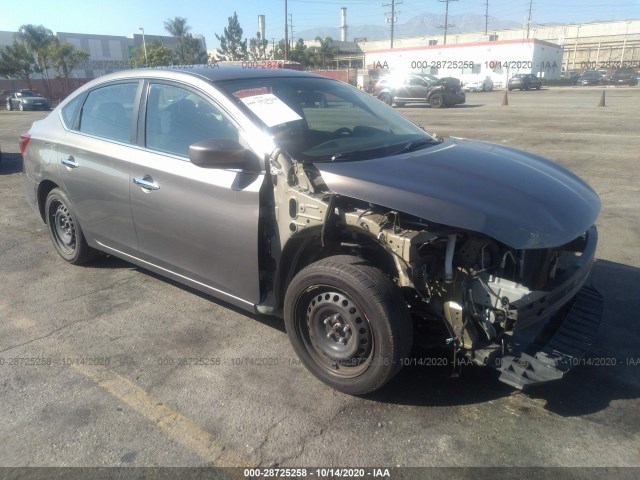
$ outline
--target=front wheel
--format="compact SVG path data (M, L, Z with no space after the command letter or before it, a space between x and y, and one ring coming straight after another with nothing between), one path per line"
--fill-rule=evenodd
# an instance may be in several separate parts
M83 264L91 260L97 255L97 251L88 246L83 233L77 220L70 209L70 202L65 192L59 188L55 188L48 194L45 206L46 222L52 242L57 251L62 258L70 263L77 265Z
M20 102L18 107L19 111L24 111L24 106L22 102Z
M353 395L361 395L375 391L385 384L399 371L402 361L410 352L412 345L412 325L405 302L397 288L383 272L359 258L350 256L333 256L316 262L302 269L293 279L286 292L284 310L285 325L290 340L296 353L311 373L328 385L342 392Z
M442 108L444 105L444 99L442 95L438 93L436 93L431 96L429 100L431 107L436 108Z

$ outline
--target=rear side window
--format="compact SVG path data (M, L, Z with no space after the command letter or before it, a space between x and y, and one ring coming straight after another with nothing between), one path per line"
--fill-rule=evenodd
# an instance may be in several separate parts
M136 82L111 85L94 90L89 93L82 108L79 128L81 132L125 143L130 143L132 122L132 118L138 83Z
M81 104L82 94L68 103L62 110L62 116L65 126L70 129L74 129L76 116L80 108Z

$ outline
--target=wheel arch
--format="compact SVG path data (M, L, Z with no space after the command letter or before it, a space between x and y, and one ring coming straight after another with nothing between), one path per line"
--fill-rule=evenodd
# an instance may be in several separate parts
M322 234L321 227L305 231L306 234L291 238L285 245L280 258L278 270L276 274L274 289L275 296L279 309L283 306L286 292L289 285L297 273L309 264L327 257L337 255L354 255L354 251L335 243L328 243L323 246L321 238ZM392 253L380 243L378 239L365 230L352 227L344 227L340 232L350 234L349 241L364 244L359 253L361 257L382 270L392 278L397 277L398 273Z
M46 222L45 213L45 209L46 201L47 197L51 191L55 188L60 188L58 184L48 179L40 182L38 186L37 195L37 199L38 209L42 220Z

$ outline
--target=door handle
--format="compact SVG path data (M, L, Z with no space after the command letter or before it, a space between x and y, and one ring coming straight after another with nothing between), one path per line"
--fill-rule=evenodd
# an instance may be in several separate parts
M133 183L145 189L150 190L159 190L160 186L156 183L153 181L152 177L148 176L144 176L146 177L134 177L133 179Z
M70 169L79 167L79 165L75 160L73 156L69 156L61 159L61 163Z

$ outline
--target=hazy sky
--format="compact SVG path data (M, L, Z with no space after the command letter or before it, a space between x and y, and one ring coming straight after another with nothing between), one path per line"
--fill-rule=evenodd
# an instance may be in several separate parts
M246 38L254 36L257 29L257 15L266 14L266 38L282 38L284 29L284 0L197 1L193 0L111 0L99 2L88 0L31 0L25 4L14 0L6 0L1 10L0 31L15 31L23 24L42 24L54 31L119 35L139 33L138 28L143 26L147 34L166 34L162 21L177 16L186 17L194 32L205 36L209 48L219 46L214 33L221 34L227 23L227 19L236 10ZM349 25L385 24L385 12L390 10L381 3L389 4L392 0L288 0L288 10L293 16L294 33L315 27L339 25L341 7L347 7ZM572 23L600 20L640 18L640 0L533 0L532 19L535 23ZM489 15L522 23L528 14L529 0L489 0ZM396 9L400 11L398 22L403 23L412 17L425 12L444 14L444 3L437 0L405 0ZM450 2L449 12L453 15L470 13L484 15L486 0L459 0Z

